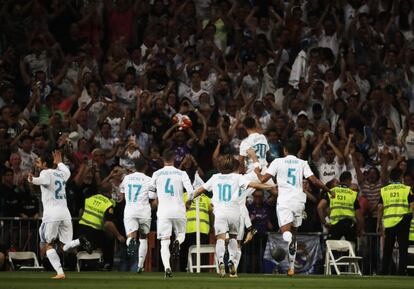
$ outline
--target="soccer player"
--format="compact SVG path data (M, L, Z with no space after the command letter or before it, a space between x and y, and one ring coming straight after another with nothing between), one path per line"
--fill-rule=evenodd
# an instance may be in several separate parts
M81 245L88 251L91 252L91 243L82 237L72 241L73 231L70 213L67 206L65 185L70 176L70 171L67 166L62 163L62 157L59 151L53 151L53 163L56 168L52 169L47 168L47 164L40 159L37 160L36 165L41 171L39 177L34 177L30 172L28 176L28 181L35 185L39 185L41 189L42 204L44 209L42 223L39 229L39 233L42 246L42 250L46 249L46 255L57 274L53 279L65 279L65 275L63 271L60 259L53 245L58 237L60 242L64 244L63 250L67 251Z
M288 273L289 277L294 275L294 265L296 254L297 245L296 240L296 236L297 228L302 224L303 213L305 208L306 196L302 189L303 178L308 179L312 184L334 196L334 194L317 178L313 174L307 162L294 156L298 150L298 144L294 141L288 141L283 144L283 149L284 157L273 160L267 169L264 175L261 174L261 166L253 149L249 149L248 153L255 163L255 171L261 182L266 182L274 176L277 178L278 194L276 210L277 210L277 216L280 229L283 235L283 240L287 242L288 248L288 259L290 263Z
M124 224L126 233L128 237L126 242L128 254L130 255L134 255L136 246L137 234L137 230L139 233L139 240L138 263L137 273L143 272L144 264L148 248L147 237L150 230L151 222L151 206L150 206L148 189L151 182L151 178L144 174L147 168L146 161L142 158L135 160L135 166L136 172L134 172L125 176L120 186L120 192L124 195L126 204L124 211Z
M151 179L150 190L156 190L156 194L158 198L157 223L157 238L161 240L161 256L165 271L165 277L168 278L172 277L172 273L170 265L170 252L169 247L172 230L174 230L176 238L173 244L173 256L178 257L180 244L184 242L186 230L186 209L183 199L184 189L189 195L193 195L193 187L187 173L174 167L175 153L171 150L165 150L163 154L164 167L154 173Z
M248 188L263 189L270 189L273 185L262 184L249 181L246 177L234 172L239 167L238 162L232 155L223 155L218 158L218 169L220 173L214 175L203 185L195 191L193 196L187 202L187 208L191 204L191 200L197 197L206 191L213 191L212 201L215 215L214 225L216 238L216 254L219 262L220 274L221 278L225 276L225 267L224 263L225 245L226 234L229 233L229 241L228 245L229 257L229 262L228 264L231 277L237 277L236 272L236 256L238 249L238 244L236 239L238 234L240 223L240 202L245 199L245 193Z
M245 176L249 181L258 182L260 181L254 171L255 169L254 162L247 152L251 148L254 150L257 162L260 164L260 168L263 173L268 164L266 158L268 152L270 148L265 135L261 134L256 124L256 120L251 117L247 117L243 120L243 124L249 136L243 140L240 145L239 162L240 160L240 168L239 172L242 174L246 174ZM253 237L256 231L251 228L252 223L251 222L247 208L244 201L240 203L241 217L243 221L242 229L240 232L241 237L237 238L242 240L244 233L244 228L246 227L248 231L244 243L250 241ZM273 179L269 179L266 184L274 185ZM276 188L271 189L272 194L276 195ZM247 194L252 194L254 190L250 190Z

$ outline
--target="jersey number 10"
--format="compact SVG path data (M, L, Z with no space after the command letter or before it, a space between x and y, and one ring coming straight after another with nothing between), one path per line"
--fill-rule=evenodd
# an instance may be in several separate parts
M223 202L229 202L231 199L231 185L227 184L218 184L219 194L219 200Z

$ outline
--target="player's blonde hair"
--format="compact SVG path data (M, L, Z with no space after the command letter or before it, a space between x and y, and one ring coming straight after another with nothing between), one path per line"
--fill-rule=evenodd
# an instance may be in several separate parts
M228 154L224 155L222 155L218 157L218 168L219 172L223 174L227 174L232 173L235 169L235 160L233 156Z

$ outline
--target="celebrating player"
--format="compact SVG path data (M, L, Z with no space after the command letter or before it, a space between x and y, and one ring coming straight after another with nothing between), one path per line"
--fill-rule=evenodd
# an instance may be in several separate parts
M214 175L204 184L194 192L193 198L197 197L205 191L213 191L213 196L212 201L214 209L215 220L214 225L216 237L216 254L219 261L220 274L221 278L225 276L225 267L224 263L225 245L226 234L228 233L230 238L228 243L229 259L228 265L231 277L236 277L236 255L238 250L238 246L236 238L238 234L240 223L240 200L245 199L245 195L239 192L246 192L247 188L264 189L271 189L272 185L263 184L251 182L243 176L233 172L239 168L238 161L234 159L232 155L223 155L218 158L218 169L220 173ZM191 196L186 206L191 205Z
M148 248L147 237L150 230L151 222L151 209L149 201L148 187L152 179L144 174L147 168L146 161L142 158L140 158L135 161L135 166L136 172L126 175L123 180L120 186L120 190L125 196L124 225L128 237L126 242L129 255L134 255L136 246L137 232L138 230L139 234L138 266L137 271L139 273L143 272L144 264Z
M282 233L284 241L288 242L288 257L290 264L288 271L289 276L294 276L294 264L296 256L297 243L296 242L296 236L297 228L301 225L303 214L305 208L306 196L302 189L303 178L306 178L316 186L333 195L325 185L317 178L313 174L307 162L296 157L295 155L298 149L295 141L287 141L283 146L283 152L285 157L273 160L263 176L261 173L260 165L253 149L248 150L249 156L254 160L256 168L255 171L261 182L266 182L274 176L277 177L278 192L277 205L276 209L279 226Z
M172 277L172 273L170 265L170 252L169 247L172 230L174 230L176 238L173 244L173 256L178 257L180 244L184 242L186 229L186 210L183 199L184 188L189 195L193 194L193 188L191 182L187 173L174 167L175 153L169 149L163 152L164 167L153 174L151 181L151 190L156 189L156 193L158 198L157 223L157 236L161 241L161 256L165 271L165 277L168 278Z
M35 177L30 173L27 180L34 185L39 185L41 189L41 197L44 210L43 214L42 223L39 229L40 240L42 245L42 250L46 250L46 255L57 274L53 279L65 279L65 275L58 255L53 245L57 238L64 244L63 250L67 251L81 245L85 249L90 252L91 250L91 243L82 237L72 241L73 231L70 213L67 206L65 185L71 174L69 168L62 163L62 157L60 151L56 151L52 153L53 155L53 163L57 169L51 169L47 168L47 164L38 159L36 165L41 171L39 177Z

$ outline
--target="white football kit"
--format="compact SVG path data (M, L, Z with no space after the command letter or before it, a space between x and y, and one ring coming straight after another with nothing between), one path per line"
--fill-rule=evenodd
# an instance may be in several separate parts
M214 222L215 234L218 235L228 233L232 235L238 235L240 224L240 202L246 198L245 193L250 181L242 175L234 173L228 174L219 174L214 175L202 186L205 190L213 192L212 202L214 211L215 218Z
M185 234L186 230L186 210L183 198L183 194L185 190L188 194L193 194L193 187L187 173L172 166L165 166L165 167L153 173L153 175L151 179L150 190L154 191L155 189L158 199L157 222L157 235L158 239L163 239L171 237L172 231L173 229L176 234Z
M248 155L247 150L251 148L256 152L257 159L260 164L261 172L264 173L268 164L266 158L267 153L270 148L267 141L266 137L262 134L257 133L253 133L243 140L240 145L240 156L245 157L246 173L245 177L249 180L253 182L260 182L255 172L254 162L250 158ZM268 184L273 185L274 183L272 179L265 183Z
M43 208L43 214L42 223L39 230L40 239L41 243L52 243L55 239L59 238L59 241L65 244L72 241L73 231L70 212L67 206L65 186L66 188L66 182L70 176L70 171L67 166L62 163L59 163L56 169L47 169L41 171L39 177L33 177L32 183L35 185L39 185L41 189L41 196Z
M283 158L278 158L272 161L266 172L266 173L277 177L278 192L277 205L277 214L279 226L280 227L293 222L293 227L298 227L302 224L303 212L305 207L306 195L303 191L303 178L307 178L313 175L311 170L307 161L302 160L292 155L289 155Z
M149 233L151 224L151 209L149 201L150 198L148 190L151 182L151 178L140 172L135 172L125 176L120 186L120 191L125 197L124 222L125 230L127 234L137 231L141 234L147 235Z

